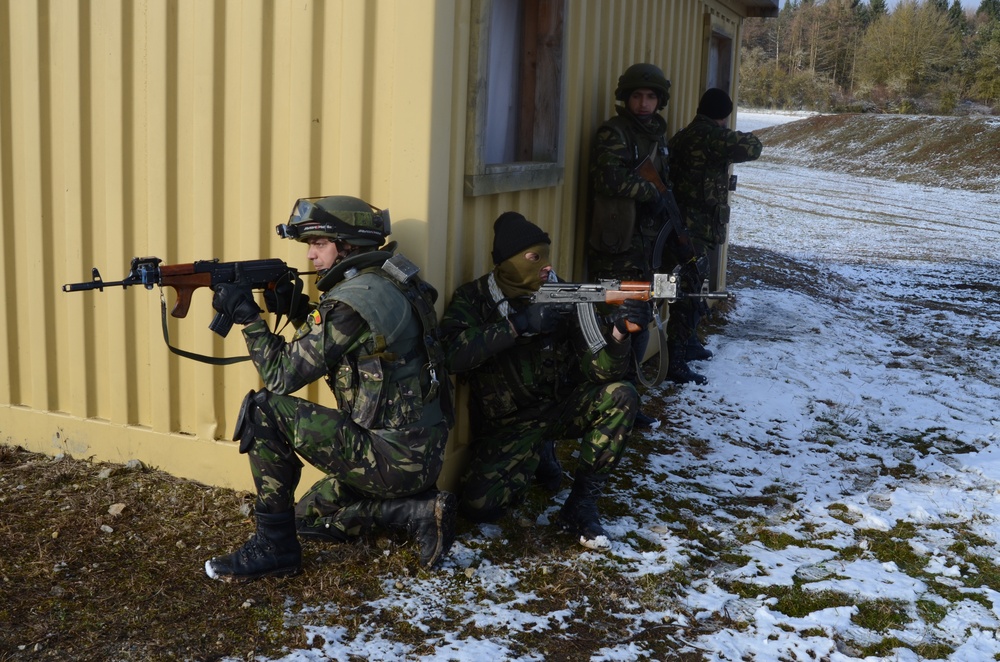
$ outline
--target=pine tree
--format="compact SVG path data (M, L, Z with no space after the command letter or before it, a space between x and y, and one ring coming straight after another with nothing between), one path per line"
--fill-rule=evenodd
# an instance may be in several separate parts
M953 0L948 12L949 22L959 33L966 34L969 29L968 22L961 4L960 0Z
M976 12L976 16L983 14L995 21L1000 21L1000 0L981 0L979 7Z

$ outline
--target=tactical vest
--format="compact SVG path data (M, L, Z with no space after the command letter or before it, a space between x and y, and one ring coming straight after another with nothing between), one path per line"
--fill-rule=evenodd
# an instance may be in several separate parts
M630 158L629 168L636 169L648 155L650 157L657 172L664 183L669 182L668 176L669 170L669 155L666 138L663 134L653 138L647 135L642 135L635 127L632 120L619 114L605 121L603 126L612 129L625 145ZM636 209L636 228L646 239L655 239L662 226L662 221L652 218L641 213ZM639 206L632 200L632 205Z
M654 138L641 134L636 130L633 120L618 114L604 122L603 126L612 129L619 136L626 147L631 159L630 167L635 169L646 157L651 154L658 173L665 182L669 170L667 140L664 133Z
M430 426L440 422L444 414L441 381L450 383L438 361L430 358L425 336L436 330L436 318L427 319L427 307L433 318L433 308L416 302L423 301L415 277L406 283L397 282L380 268L369 268L343 281L323 295L320 302L333 301L346 303L365 320L370 330L362 340L363 351L346 351L334 374L328 375L328 383L337 398L339 408L350 414L353 420L365 429L395 429Z

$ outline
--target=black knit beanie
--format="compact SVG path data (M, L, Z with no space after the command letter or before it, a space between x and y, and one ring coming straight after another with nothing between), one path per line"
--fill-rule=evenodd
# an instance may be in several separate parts
M720 120L726 118L732 113L733 107L733 103L730 97L724 90L717 88L709 88L702 96L697 109L697 113L708 117L714 120Z
M499 264L529 247L543 243L551 245L551 240L546 232L517 212L508 211L500 215L494 223L494 237L492 253L494 264Z

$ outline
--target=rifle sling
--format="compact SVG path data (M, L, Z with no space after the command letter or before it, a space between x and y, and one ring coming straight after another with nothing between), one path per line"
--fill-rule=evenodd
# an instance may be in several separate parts
M171 345L169 338L166 305L166 300L161 287L160 293L161 305L161 320L162 334L165 342L171 352L182 357L213 365L229 365L250 360L250 356L230 357L215 357L189 352L175 347Z
M643 372L641 364L642 359L633 353L633 360L635 361L636 377L640 384L647 388L658 387L666 378L669 365L669 359L667 347L667 343L666 320L661 320L655 325L658 339L658 367L656 377L651 380L647 378ZM669 306L662 306L666 313L669 318Z

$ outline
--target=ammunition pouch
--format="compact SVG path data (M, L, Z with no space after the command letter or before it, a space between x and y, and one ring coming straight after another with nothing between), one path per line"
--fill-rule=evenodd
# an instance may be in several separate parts
M593 205L589 242L591 247L596 251L615 254L625 252L630 248L636 220L636 204L632 198L596 196Z
M249 419L252 415L250 410L255 407L253 400L255 390L250 390L243 400L238 413L233 434L233 441L241 441L245 435L248 437L246 446L248 446L253 437L252 431L247 428L252 428L253 424ZM244 449L245 444L241 443L240 448L240 453L244 453L249 449ZM245 434L249 431L249 435Z
M273 430L261 425L255 417L255 410L271 420L272 426L274 425L270 407L267 403L267 392L250 390L244 398L237 416L232 440L240 442L239 453L246 454L251 450L257 437L273 440L277 440L275 429Z
M357 391L357 397L353 404L352 419L360 426L367 429L373 427L376 423L376 417L383 415L383 409L385 384L384 380L385 372L380 356L370 355L359 358L357 364L358 377L361 382Z

